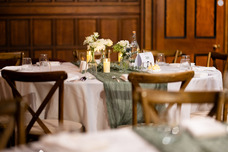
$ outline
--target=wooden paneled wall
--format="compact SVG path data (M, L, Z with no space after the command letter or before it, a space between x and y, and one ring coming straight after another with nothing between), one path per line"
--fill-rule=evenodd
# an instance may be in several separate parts
M141 12L140 10L141 4L140 0L0 0L0 52L19 51L25 51L25 56L29 56L33 58L38 58L40 53L48 53L50 58L57 58L68 61L73 61L72 51L76 49L84 49L83 42L86 36L93 34L93 32L99 32L101 38L110 38L115 43L120 40L124 39L131 40L131 34L133 30L137 31L138 42L141 43Z

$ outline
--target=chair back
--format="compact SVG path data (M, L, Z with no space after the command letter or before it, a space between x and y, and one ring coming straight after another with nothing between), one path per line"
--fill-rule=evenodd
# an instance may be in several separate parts
M142 102L144 114L145 123L148 124L152 121L153 123L158 124L165 123L163 122L168 120L164 120L164 117L167 118L168 110L171 108L169 107L162 112L163 116L163 118L159 117L159 113L155 107L155 105L162 104L201 104L210 103L214 105L208 114L208 116L212 116L216 114L216 118L217 120L221 120L221 106L218 106L219 102L219 100L222 100L220 96L221 92L171 92L155 90L143 89L139 90L137 91L139 91ZM180 117L180 113L178 113L179 115Z
M223 71L220 72L224 73L225 73L225 72L227 69L228 59L228 55L227 53L215 52L209 52L208 55L207 63L207 67L209 67L212 59L213 63L213 66L216 68L218 68L218 65L216 61L219 60L223 61Z
M1 132L0 145L0 149L6 148L7 143L9 142L13 144L14 145L24 144L25 142L25 136L24 123L24 119L25 103L23 102L21 102L21 98L15 98L15 99L0 101L0 116L6 118L5 120L0 122L2 131ZM11 138L14 136L16 138Z
M27 135L30 131L35 122L37 122L46 134L47 133L51 133L47 126L43 123L39 117L41 113L45 108L49 102L51 98L57 89L59 89L58 104L58 120L61 125L63 122L63 103L64 81L67 77L67 75L65 71L47 72L33 72L35 73L27 72L21 72L6 70L2 70L2 76L7 82L11 88L13 93L14 97L20 97L22 96L19 92L16 87L15 81L26 82L51 82L55 82L54 84L44 99L39 107L35 113L32 108L28 105L28 111L32 114L32 118L28 125L26 129L26 131Z
M0 68L2 68L6 66L15 65L17 66L22 64L22 60L24 56L24 53L22 52L4 52L0 53Z
M136 125L137 123L137 104L140 99L138 94L136 90L138 89L136 88L140 88L140 83L164 83L177 82L181 82L181 84L180 91L184 91L188 84L194 76L194 71L184 71L186 72L168 73L155 73L151 74L147 73L141 73L133 72L129 74L128 79L132 84L132 89L133 107L133 125Z
M169 57L173 57L173 59L172 63L177 63L178 57L180 57L182 55L182 51L178 50L144 50L142 51L148 52L152 52L153 55L156 59L156 57L158 54L159 53L164 53L164 54L166 58Z

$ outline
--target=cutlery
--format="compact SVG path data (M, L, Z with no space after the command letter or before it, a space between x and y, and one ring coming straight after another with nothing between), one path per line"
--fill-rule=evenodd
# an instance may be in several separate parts
M114 79L118 82L120 82L120 81L116 76L112 76L112 79Z

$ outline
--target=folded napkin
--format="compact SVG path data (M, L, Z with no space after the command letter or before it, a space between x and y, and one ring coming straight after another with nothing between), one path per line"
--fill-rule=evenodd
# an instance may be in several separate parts
M68 79L67 77L66 82L70 82L75 80L79 80L81 78L77 75L68 74Z
M121 79L125 81L128 81L128 74L123 74L120 76L120 80Z
M17 71L21 70L21 66L7 66L1 69L9 70L16 71Z
M202 117L195 117L197 118L187 119L189 120L184 120L181 125L182 125L183 129L184 128L191 133L194 137L201 138L208 138L221 136L225 136L227 134L226 127L225 125L219 122L212 118L206 117L200 118Z
M52 66L60 66L60 62L58 61L49 61L49 64Z

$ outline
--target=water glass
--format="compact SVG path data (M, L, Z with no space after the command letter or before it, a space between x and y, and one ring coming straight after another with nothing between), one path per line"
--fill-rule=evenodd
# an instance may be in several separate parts
M165 65L166 62L164 53L158 53L157 56L156 60L156 64L160 65L158 66Z
M95 62L88 62L88 67L86 73L86 78L91 79L95 79L95 77L97 74L97 63Z
M31 58L27 57L26 57L22 59L22 70L24 70L31 71L32 69L32 62Z
M190 70L191 68L190 56L188 55L182 55L182 57L180 61L180 69L183 70Z
M49 66L48 55L46 54L40 54L39 61L39 63L41 70L49 70Z

